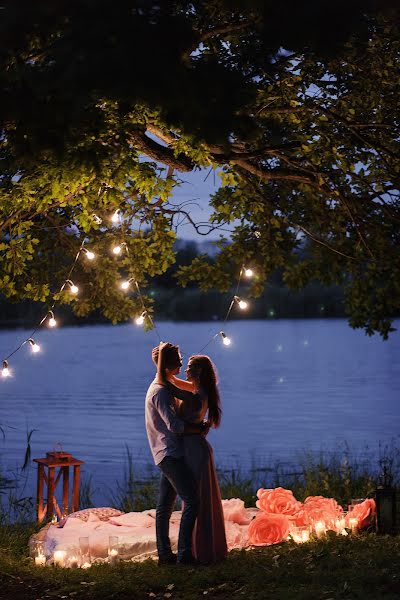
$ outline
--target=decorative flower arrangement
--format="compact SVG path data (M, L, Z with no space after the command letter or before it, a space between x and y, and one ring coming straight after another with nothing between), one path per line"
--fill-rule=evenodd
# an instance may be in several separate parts
M296 500L291 490L279 487L274 489L268 489L260 488L257 493L258 498L256 505L261 511L250 524L248 532L249 545L268 545L281 542L287 538L290 532L307 526L319 537L329 530L341 534L347 535L345 528L349 526L342 507L332 498L326 498L322 496L310 496L302 503ZM371 524L375 515L375 500L367 499L354 507L351 513L352 520L357 519L357 527L350 527L354 532ZM303 542L307 536L303 536Z

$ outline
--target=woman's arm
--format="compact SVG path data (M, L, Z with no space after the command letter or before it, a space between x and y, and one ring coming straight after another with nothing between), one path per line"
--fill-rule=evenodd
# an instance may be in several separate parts
M172 375L172 376L168 378L168 381L178 388L185 391L194 392L195 388L193 383L186 380L183 380Z

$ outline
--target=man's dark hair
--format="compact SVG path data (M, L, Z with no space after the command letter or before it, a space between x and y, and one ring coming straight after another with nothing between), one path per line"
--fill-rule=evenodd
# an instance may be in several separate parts
M175 345L171 344L163 350L164 356L164 364L165 368L169 369L173 369L182 365L179 347ZM159 352L159 347L155 347L152 351L152 359L157 367Z

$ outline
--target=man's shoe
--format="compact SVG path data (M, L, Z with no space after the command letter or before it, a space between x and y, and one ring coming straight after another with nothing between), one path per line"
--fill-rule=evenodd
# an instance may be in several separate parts
M171 553L171 554L164 557L159 558L158 561L158 566L169 565L175 565L177 562L177 558L176 554Z

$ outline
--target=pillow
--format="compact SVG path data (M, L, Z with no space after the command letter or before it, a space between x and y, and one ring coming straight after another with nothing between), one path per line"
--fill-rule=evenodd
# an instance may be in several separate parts
M117 509L109 507L101 507L99 508L90 508L82 510L72 513L68 515L68 519L74 518L79 519L82 521L87 522L90 515L96 516L99 520L103 521L107 521L111 518L126 514L121 511Z

